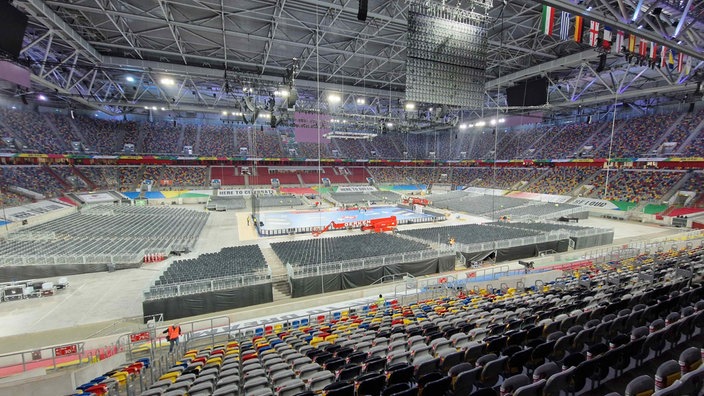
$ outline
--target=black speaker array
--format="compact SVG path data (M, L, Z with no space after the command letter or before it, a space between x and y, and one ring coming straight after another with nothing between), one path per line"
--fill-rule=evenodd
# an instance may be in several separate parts
M358 21L366 21L368 9L368 0L360 0L359 3L359 8L357 16Z
M2 31L0 34L0 53L13 59L18 59L22 45L24 34L28 21L28 17L10 4L8 0L0 0L0 25Z

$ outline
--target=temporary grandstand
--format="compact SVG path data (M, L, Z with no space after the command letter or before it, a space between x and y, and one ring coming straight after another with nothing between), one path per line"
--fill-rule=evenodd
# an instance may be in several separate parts
M0 0L0 320L0 395L151 396L469 396L704 395L704 12L700 0L383 0L115 1Z
M0 279L11 280L74 274L139 267L149 253L167 256L172 252L188 251L193 247L208 217L207 213L180 208L111 206L94 206L66 216L10 234L7 239L0 240Z
M297 297L369 285L387 276L407 274L418 276L448 271L454 269L454 253L451 249L443 248L432 249L425 243L410 240L386 234L366 234L362 235L276 243L271 245L274 250L286 267L291 284L292 296Z
M203 254L194 259L176 260L164 271L144 295L145 299L143 309L145 316L162 315L168 320L248 306L272 301L271 272L258 245L246 245L235 247L224 248L220 252Z

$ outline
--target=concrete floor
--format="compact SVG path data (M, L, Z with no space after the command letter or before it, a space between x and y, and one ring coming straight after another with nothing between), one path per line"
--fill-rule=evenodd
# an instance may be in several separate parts
M142 294L154 281L173 258L160 263L145 264L143 268L69 276L70 287L54 296L34 299L0 303L0 354L97 337L105 344L115 342L118 334L133 331L141 324L142 308ZM246 212L212 212L198 242L192 252L184 257L194 257L201 253L216 251L223 247L255 243L260 243L262 247L268 247L270 242L313 238L309 235L270 237L263 240L258 237L254 228L245 224ZM393 287L386 286L386 290L378 288L364 288L312 297L233 310L223 313L238 321L244 322L282 313L298 311L307 312L318 307L363 298L372 298L381 291L386 293L393 292ZM683 231L668 227L597 218L589 218L579 224L615 229L615 244L621 244L636 240L652 239ZM473 216L452 214L443 225L478 223L487 220ZM324 237L330 237L358 233L360 230L328 232ZM429 223L415 226L400 226L401 229L431 227L438 224ZM193 210L203 210L201 206L192 205Z

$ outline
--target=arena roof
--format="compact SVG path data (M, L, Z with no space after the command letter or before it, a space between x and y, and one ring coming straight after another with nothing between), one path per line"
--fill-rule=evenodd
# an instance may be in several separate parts
M1 85L6 94L33 98L28 92L44 92L71 106L90 107L113 115L153 108L178 112L223 111L241 107L245 87L265 99L280 88L294 57L298 59L297 87L299 108L328 110L321 96L332 91L341 93L345 111L379 117L400 112L406 83L407 0L370 0L367 21L357 20L358 0L60 0L14 0L14 4L30 16L21 57L31 63L33 90L17 90L15 86ZM493 0L489 13L491 19L485 105L483 109L463 109L468 118L490 112L541 111L554 114L574 111L582 106L607 108L615 102L639 107L654 106L664 102L695 100L699 82L703 79L704 8L695 5L696 0ZM602 69L598 72L600 52L586 44L559 38L560 10L585 17L585 32L591 19L626 33L632 33L692 57L691 68L680 72L674 67L653 67L610 52ZM504 89L523 79L540 76L549 78L549 104L536 109L507 109ZM540 17L544 3L557 9L555 33L549 37L540 30ZM470 1L444 1L447 7L469 7ZM173 85L162 84L162 78L172 78Z

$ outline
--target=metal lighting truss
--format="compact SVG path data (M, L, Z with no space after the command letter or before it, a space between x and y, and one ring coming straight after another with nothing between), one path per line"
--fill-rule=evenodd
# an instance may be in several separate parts
M284 87L282 80L294 57L300 62L296 82L300 109L385 116L402 113L406 87L407 33L409 2L405 0L370 0L366 22L357 20L357 0L346 0L16 0L12 3L30 16L21 58L30 64L34 91L44 92L59 105L66 101L114 115L162 108L173 113L237 111L246 96L261 104L273 96L279 108L286 99L275 94ZM690 88L702 79L704 36L704 18L696 0L586 0L578 4L565 0L487 0L489 21L487 34L486 83L482 109L465 110L466 118L486 112L512 111L505 106L504 89L517 81L536 76L547 76L551 82L547 110L566 111L586 103L604 103L633 94L634 102L652 100L680 100ZM627 32L642 32L643 37L690 55L695 59L688 74L631 64L622 56L610 53L603 71L597 73L598 53L586 45L545 35L539 29L542 4L554 6L559 12L564 10ZM333 105L324 100L331 91L340 94L341 103ZM15 95L16 87L0 82L0 90ZM175 82L169 86L160 83L165 76ZM655 92L642 100L638 92ZM459 1L447 0L447 7L455 7ZM461 0L461 8L469 11L469 3Z

